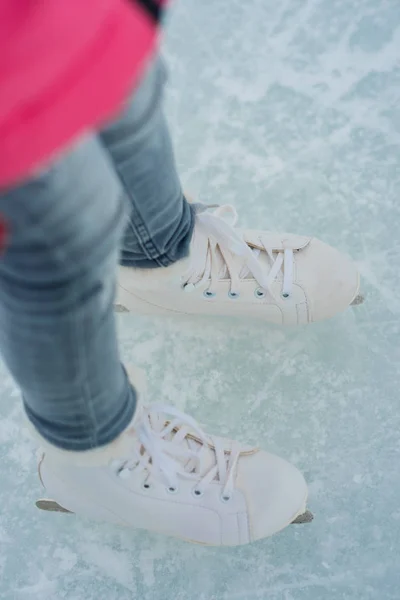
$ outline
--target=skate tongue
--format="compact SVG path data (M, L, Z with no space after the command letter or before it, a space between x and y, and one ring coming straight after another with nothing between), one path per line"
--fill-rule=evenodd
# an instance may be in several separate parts
M191 279L195 284L202 280L209 280L211 273L211 262L212 260L215 264L219 279L224 279L229 277L227 266L219 245L201 231L199 230L195 230L192 242L192 255L195 257L205 257L205 259L199 261L195 260L192 264L193 268ZM239 269L243 268L244 262L243 257L237 257L236 259ZM213 253L211 250L213 247Z
M194 284L215 279L216 275L220 279L233 279L236 283L238 279L255 279L267 289L271 281L267 273L272 270L272 279L276 279L283 261L272 254L302 249L309 244L310 238L288 234L279 234L253 230L242 230L235 228L237 217L236 209L229 205L224 205L217 208L212 214L205 212L199 212L193 238L189 276L185 284Z
M192 244L192 251L195 256L202 256L206 255L206 260L196 266L192 275L193 283L197 283L201 280L209 280L211 272L211 260L215 264L219 280L230 279L229 271L219 244L215 242L201 231L195 231ZM242 256L232 254L229 250L224 250L231 255L236 273L239 273L241 279L254 279L253 275L246 266L246 259ZM264 249L255 248L254 246L250 246L253 252L262 266L269 270L271 267L271 261Z

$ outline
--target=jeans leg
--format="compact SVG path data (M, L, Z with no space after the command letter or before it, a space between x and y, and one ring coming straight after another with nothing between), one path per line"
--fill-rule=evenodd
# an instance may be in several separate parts
M165 267L188 255L194 224L194 209L184 198L176 169L169 132L161 107L162 93L165 80L165 70L162 61L157 59L148 69L141 83L117 119L101 131L100 138L112 158L129 202L130 218L125 232L120 261L122 265L142 268Z
M7 225L8 237L6 247L0 258L0 351L8 367L21 389L28 418L43 437L56 446L70 450L85 450L106 444L116 438L129 424L135 411L136 397L119 359L113 309L114 290L119 247L125 221L123 191L106 152L97 138L91 137L82 141L53 166L26 183L0 194L0 214Z

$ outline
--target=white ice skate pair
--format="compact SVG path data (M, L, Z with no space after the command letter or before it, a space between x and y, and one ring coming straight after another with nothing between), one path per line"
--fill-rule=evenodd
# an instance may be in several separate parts
M303 522L311 519L310 513L306 511L307 487L302 475L295 467L281 458L252 447L247 447L235 441L205 434L194 420L171 407L157 406L143 407L139 402L134 420L126 431L109 446L85 452L72 452L56 449L41 439L45 450L39 466L40 478L51 500L38 500L37 505L40 509L75 513L89 518L151 531L206 545L231 546L244 544L272 535L294 521Z
M268 322L285 325L300 325L329 318L344 310L352 303L360 304L359 289L359 275L355 264L339 251L314 238L291 234L282 234L256 230L240 230L235 228L237 214L233 206L221 206L213 212L206 211L198 213L189 257L167 268L143 270L120 266L118 281L117 304L118 309L146 315L168 314L173 315L212 315L248 318L255 317Z
M147 407L139 406L133 423L115 442L104 448L82 453L67 452L48 447L40 464L41 479L52 499L38 501L38 507L47 510L72 512L92 518L166 534L201 544L229 546L243 544L272 535L292 522L306 522L312 517L306 510L307 487L303 477L296 468L284 460L261 450L244 446L236 442L205 434L193 419L170 407L158 406ZM234 229L236 214L232 207L221 207L213 213L205 212L198 214L189 258L165 269L145 270L121 268L119 278L118 303L121 309L144 314L177 314L258 317L266 321L287 325L303 324L328 318L343 310L354 301L358 303L359 277L355 265L338 251L315 239L289 234L277 234L260 231L241 231Z

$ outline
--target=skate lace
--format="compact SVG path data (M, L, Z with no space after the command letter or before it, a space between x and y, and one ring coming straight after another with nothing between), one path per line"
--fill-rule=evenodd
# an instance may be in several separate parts
M193 491L199 497L213 481L218 481L223 485L222 499L228 501L233 493L236 468L241 449L240 444L234 441L228 452L225 448L224 442L219 438L205 434L194 419L170 406L156 404L144 409L140 421L135 427L138 443L131 457L118 465L118 474L124 478L134 471L143 471L145 476L143 483L144 487L150 487L153 480L162 482L170 492L176 492L179 488L179 478L192 480L195 484Z
M240 294L240 282L251 274L260 287L260 298L265 291L271 293L270 286L277 278L280 272L283 272L282 290L281 295L286 298L292 294L294 258L292 248L277 252L268 246L268 235L259 235L259 241L263 249L250 247L234 228L238 218L235 208L230 205L224 205L211 212L201 212L196 215L196 235L202 240L206 239L205 252L193 252L190 268L183 276L183 288L189 292L200 286L207 287L206 295L211 296L215 294L216 283L228 275L230 279L230 296L235 297ZM262 252L266 253L270 261L269 269L258 260ZM242 259L238 265L237 256Z

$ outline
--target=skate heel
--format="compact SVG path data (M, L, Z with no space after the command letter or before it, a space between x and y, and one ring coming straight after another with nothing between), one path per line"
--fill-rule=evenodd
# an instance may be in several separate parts
M40 472L40 478L44 487L48 493L51 499L39 499L36 503L37 508L44 511L74 514L98 521L103 521L119 525L125 525L124 521L107 508L103 506L97 501L82 495L81 491L58 477L56 472L49 467L43 458L39 466Z

